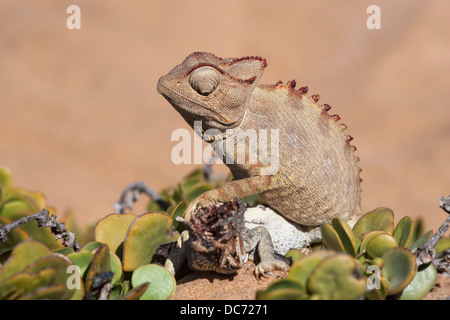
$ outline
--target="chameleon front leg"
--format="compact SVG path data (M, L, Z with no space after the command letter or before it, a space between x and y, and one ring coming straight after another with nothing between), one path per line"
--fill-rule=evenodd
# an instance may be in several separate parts
M165 270L166 269L174 275L175 275L183 264L186 259L185 248L185 244L189 239L189 235L187 230L186 230L181 233L181 234L177 241L175 248L171 251L164 265Z
M265 276L265 274L275 270L281 270L288 271L289 267L284 261L277 259L275 253L273 245L270 234L265 227L260 226L252 229L246 229L244 233L243 238L244 245L246 252L251 252L255 250L258 255L260 259L260 263L256 266L255 273L258 278L262 275Z
M269 189L271 184L271 177L268 175L257 175L250 177L232 181L212 190L206 191L190 203L185 212L185 219L189 221L192 213L196 210L197 206L203 206L230 201L237 197L241 199L250 196L261 193Z

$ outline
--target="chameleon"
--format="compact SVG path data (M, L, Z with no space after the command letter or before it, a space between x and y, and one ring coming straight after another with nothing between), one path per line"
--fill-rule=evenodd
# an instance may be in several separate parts
M290 221L311 230L336 218L348 221L360 215L360 169L357 163L360 159L355 154L356 147L350 144L353 138L345 133L346 125L340 122L340 115L327 113L331 108L329 104L318 105L319 95L307 95L309 88L305 86L296 89L296 80L285 82L279 81L274 85L259 84L259 80L268 64L266 60L257 56L247 56L239 58L221 58L206 52L195 52L157 81L157 90L175 109L203 140L209 142L233 174L233 180L215 189L204 192L189 204L184 214L184 222L189 223L197 213L199 208L213 205L258 194L269 207ZM188 258L190 267L199 270L214 270L221 273L230 273L241 266L241 262L227 268L214 257L198 258L206 253L194 252L189 236L193 234L186 231L181 234L174 255L170 255L166 267L175 273L183 258ZM256 274L263 275L277 269L288 270L286 263L276 258L266 230L255 230L252 235L252 245L244 245L245 251L257 249L261 259L255 270Z

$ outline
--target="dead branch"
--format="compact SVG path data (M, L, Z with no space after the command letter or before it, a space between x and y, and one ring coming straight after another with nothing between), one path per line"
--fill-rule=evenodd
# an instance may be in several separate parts
M448 198L440 197L440 206L443 210L449 214L445 220L442 224L429 240L424 244L415 250L416 259L418 266L432 262L436 265L441 263L445 257L436 257L435 247L437 243L442 237L447 230L449 229L450 225L450 194ZM450 270L445 271L450 273Z
M75 238L75 234L67 230L64 223L56 222L57 215L50 216L48 210L44 208L43 210L39 212L29 216L24 217L18 220L6 225L0 225L0 241L6 242L8 238L7 234L14 229L35 219L38 223L38 227L49 227L51 231L55 236L55 240L62 239L62 244L66 247L71 247L74 251L78 251L80 247Z
M136 181L138 182L133 182L128 185L124 190L118 202L113 203L113 207L115 212L122 214L124 213L126 209L132 209L134 204L139 198L140 194L143 193L150 197L154 202L155 200L163 210L167 210L169 204L162 199L159 194L147 186L145 182Z

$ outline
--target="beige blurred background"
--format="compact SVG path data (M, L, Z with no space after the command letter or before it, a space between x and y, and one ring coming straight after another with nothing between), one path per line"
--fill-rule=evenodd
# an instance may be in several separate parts
M117 200L123 187L133 180L144 180L156 190L173 185L183 176L194 169L194 165L174 165L169 154L176 143L170 140L172 130L189 127L156 90L157 79L194 51L208 51L222 57L259 55L267 59L268 65L260 83L271 83L296 79L299 86L309 85L309 94L320 93L322 103L329 103L347 125L347 133L353 136L361 161L363 183L362 204L364 212L384 205L394 210L397 220L404 215L425 218L427 227L435 229L445 216L438 205L438 197L450 194L450 2L436 0L356 1L167 1L70 0L62 1L8 1L0 0L0 164L11 168L16 185L43 192L60 214L73 209L80 224L94 221L112 211L111 203ZM73 3L81 7L81 30L68 30L66 8ZM371 3L381 7L381 30L368 30L366 9Z

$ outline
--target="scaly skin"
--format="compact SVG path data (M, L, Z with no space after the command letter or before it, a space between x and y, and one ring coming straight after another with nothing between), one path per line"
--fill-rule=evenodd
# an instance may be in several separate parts
M177 216L178 221L186 225L187 230L182 233L165 263L166 269L175 274L186 258L191 269L203 271L214 271L225 274L231 274L237 271L247 260L249 253L255 252L260 259L260 263L255 268L256 277L264 276L272 270L279 269L287 271L289 267L284 260L276 256L270 234L266 228L261 226L250 230L245 227L244 216L247 207L237 198L229 202L200 208L192 215L189 222Z
M318 95L307 97L307 86L295 91L295 79L285 84L279 82L275 85L258 85L259 80L267 64L264 59L257 57L245 57L237 59L221 59L209 53L194 52L170 72L159 79L158 90L195 130L194 121L201 121L204 140L212 142L216 151L223 156L224 162L230 169L235 180L213 190L206 192L190 203L184 216L188 221L198 205L203 206L259 194L268 205L286 218L300 225L314 227L330 222L334 217L349 220L360 215L360 170L356 163L358 159L354 154L355 147L349 144L352 138L344 134L345 125L339 123L339 115L328 115L329 104L318 105ZM251 149L249 141L261 139L261 129L268 129L267 142L271 162L265 163L260 157L260 146ZM273 132L278 132L277 150L272 148ZM274 159L278 159L278 165L274 166ZM247 140L237 138L247 135Z

